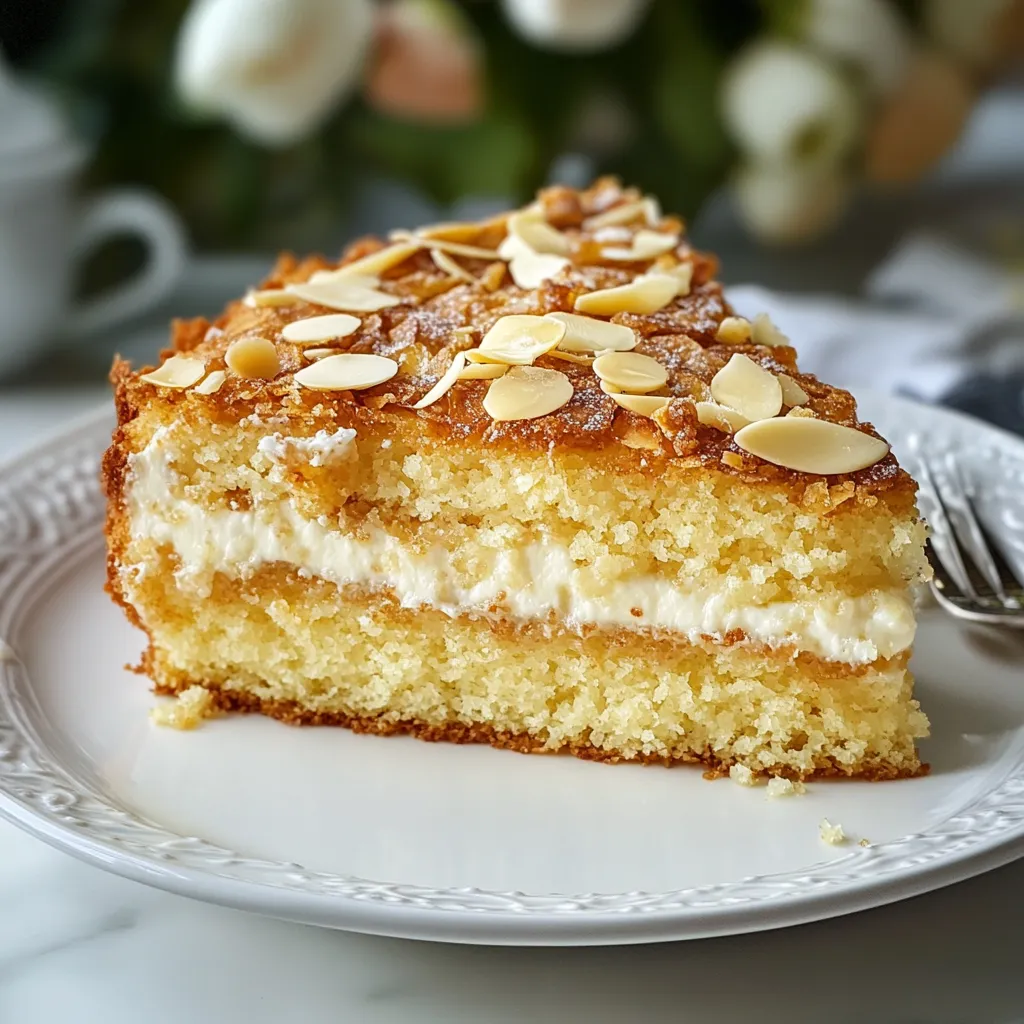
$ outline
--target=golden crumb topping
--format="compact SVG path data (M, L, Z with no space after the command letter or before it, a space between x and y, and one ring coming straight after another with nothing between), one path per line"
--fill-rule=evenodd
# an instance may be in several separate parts
M261 286L229 306L216 321L177 321L161 366L134 373L120 361L113 371L123 421L151 403L195 403L212 418L229 422L254 414L306 421L310 429L417 421L425 443L477 442L507 449L630 449L645 466L680 460L749 478L797 480L807 476L850 476L865 491L910 483L871 426L858 422L853 396L799 372L790 340L762 314L750 321L736 315L723 296L714 258L689 247L679 218L662 215L655 201L604 178L585 191L548 187L527 208L477 223L442 224L351 244L340 262L283 256Z

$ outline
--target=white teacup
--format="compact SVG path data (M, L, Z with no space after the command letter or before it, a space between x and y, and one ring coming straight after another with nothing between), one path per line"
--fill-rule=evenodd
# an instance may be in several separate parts
M74 189L75 177L84 160L85 150L73 140L54 109L43 97L11 80L0 61L0 375L37 356L41 346L56 339L98 333L157 304L173 287L185 266L186 244L181 224L169 206L157 197L133 190L112 191L78 202ZM76 269L105 239L124 235L139 237L146 248L147 260L135 276L80 304L69 299Z

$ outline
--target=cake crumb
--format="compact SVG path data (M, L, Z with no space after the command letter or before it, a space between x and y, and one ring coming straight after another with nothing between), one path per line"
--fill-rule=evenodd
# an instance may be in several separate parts
M178 694L173 702L160 704L150 710L150 719L157 725L182 730L190 730L195 728L206 718L213 717L215 712L212 694L200 686L192 686Z
M822 841L831 845L840 845L845 842L846 836L842 825L838 823L834 824L830 823L827 819L822 819L819 828L819 834Z
M806 790L806 786L801 780L794 781L784 777L774 776L770 778L767 787L767 797L780 797L805 794Z
M870 842L867 838L863 838L859 840L858 846L865 848L870 847Z
M751 787L757 785L757 780L752 771L746 766L739 764L733 764L729 769L729 777L739 785Z

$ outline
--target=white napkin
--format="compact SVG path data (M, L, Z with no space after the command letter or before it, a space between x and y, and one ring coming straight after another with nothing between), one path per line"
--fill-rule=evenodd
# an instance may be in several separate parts
M1019 331L994 329L1023 311L1021 276L929 234L919 233L905 239L870 277L865 300L771 292L755 284L730 287L729 297L739 313L749 316L766 310L779 328L791 338L799 354L801 368L849 390L870 389L906 394L935 402L964 380L979 374L1005 374L1024 371L1024 325Z

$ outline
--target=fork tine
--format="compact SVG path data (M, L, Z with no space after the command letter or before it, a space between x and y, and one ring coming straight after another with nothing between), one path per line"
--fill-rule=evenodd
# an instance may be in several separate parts
M937 560L955 584L957 589L970 598L977 600L979 596L963 561L959 543L954 532L945 504L936 485L927 460L923 452L918 451L918 482L933 504L933 513L929 520L932 531L932 550L937 554Z
M947 491L955 510L953 525L961 544L976 568L1002 603L1006 604L1008 600L1002 580L969 499L962 472L954 455L951 451L945 459L948 472Z

